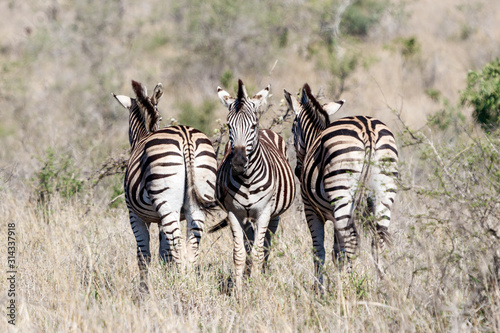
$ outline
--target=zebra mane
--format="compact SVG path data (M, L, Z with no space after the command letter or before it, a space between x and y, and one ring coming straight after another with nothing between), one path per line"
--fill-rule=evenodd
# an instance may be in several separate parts
M147 132L153 132L158 129L158 125L160 120L161 120L161 116L153 104L150 97L147 96L147 88L140 83L136 81L132 80L132 87L136 95L136 103L138 107L144 123ZM153 98L157 104L157 99L153 94Z
M300 103L302 106L303 110L313 117L316 121L319 126L323 129L327 127L330 123L329 116L322 106L317 100L312 93L310 86L306 82L302 90L302 95L300 99Z
M243 100L244 102L248 97L248 95L245 87L241 79L239 79L238 82L238 89L237 98L235 101L235 111L237 111L238 112L243 104Z

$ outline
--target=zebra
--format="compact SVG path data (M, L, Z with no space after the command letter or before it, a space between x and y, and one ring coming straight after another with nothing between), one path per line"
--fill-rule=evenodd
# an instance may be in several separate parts
M251 274L252 262L252 256L256 262L254 273L264 269L268 258L271 234L276 232L279 221L279 216L289 208L295 196L295 186L293 172L288 162L285 142L281 136L268 129L259 129L257 114L258 108L265 102L270 90L270 84L251 98L248 97L244 84L239 79L237 98L231 97L229 93L219 87L217 89L220 100L229 110L227 121L229 133L229 141L226 147L225 155L217 171L216 197L219 203L227 212L227 218L210 229L210 233L230 224L233 236L233 258L235 269L236 290L241 293L243 276Z
M356 210L365 207L365 214L374 237L372 241L372 251L378 264L378 249L383 249L386 243L390 243L389 227L391 214L391 207L395 200L396 192L398 153L394 136L387 126L377 119L366 116L355 116L332 120L332 116L345 104L343 100L322 105L314 97L307 82L302 88L300 99L293 98L285 89L284 94L289 108L295 111L295 117L292 129L297 159L295 173L300 181L302 199L307 222L312 238L315 257L314 262L316 278L316 285L322 288L323 282L322 269L325 259L324 236L326 219L334 222L334 260L342 263L344 256L350 261L358 252L359 235L354 220Z
M151 259L149 230L151 223L159 223L159 245L160 258L167 263L174 262L178 265L184 263L184 249L179 220L186 218L187 222L186 245L186 255L189 266L196 263L199 253L199 245L203 232L207 210L215 206L216 156L210 140L199 130L186 126L172 126L159 129L160 115L156 106L163 94L161 82L156 86L152 95L148 98L146 86L132 80L132 88L136 95L136 99L121 95L112 94L122 106L129 110L129 138L131 150L124 180L125 199L129 214L131 226L137 242L137 255L142 289L147 290L147 268Z

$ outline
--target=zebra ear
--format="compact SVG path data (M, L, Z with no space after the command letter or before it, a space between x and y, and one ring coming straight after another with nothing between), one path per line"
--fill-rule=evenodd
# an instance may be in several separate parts
M267 102L267 98L269 94L270 90L270 83L268 86L260 91L254 96L252 97L252 101L256 104L257 108L266 103Z
M301 94L300 100L300 104L305 105L309 103L310 102L310 98L309 95L312 95L312 92L308 84L306 83L302 89Z
M144 99L148 96L147 93L147 89L144 85L139 82L132 80L132 87L136 95L139 100Z
M158 83L154 89L153 94L151 97L151 103L156 106L163 95L163 88L161 83Z
M222 104L228 108L230 107L230 105L236 100L232 97L231 97L229 93L221 88L222 87L217 87L217 90L219 98Z
M284 96L289 109L293 110L297 116L300 112L300 105L296 98L293 98L289 92L284 89Z
M125 108L129 110L132 105L132 100L130 97L122 95L116 95L113 93L114 98Z
M342 107L345 102L345 100L339 100L341 101L331 102L324 105L323 104L323 108L327 113L330 120L331 121L332 120L332 116Z

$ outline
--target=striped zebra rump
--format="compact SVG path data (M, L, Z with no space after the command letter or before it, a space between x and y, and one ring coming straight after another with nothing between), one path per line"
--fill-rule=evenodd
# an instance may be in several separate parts
M199 244L203 232L203 228L207 210L215 206L216 158L211 142L202 132L187 126L174 126L158 129L160 117L156 106L163 93L161 83L156 87L152 96L148 98L146 88L133 80L132 86L137 97L136 99L121 95L114 95L120 104L129 110L129 138L132 149L124 181L125 196L132 229L136 238L138 263L141 273L141 287L147 289L146 281L147 265L150 260L150 238L149 231L151 223L159 223L160 249L160 258L167 262L184 263L183 257L187 255L187 263L191 264L197 261ZM187 222L186 248L184 249L180 225L180 220L185 218Z
M397 152L393 135L381 121L370 117L356 116L339 119L330 123L320 136L318 150L321 163L316 164L313 157L306 158L306 165L304 176L308 188L315 187L315 191L308 191L311 201L321 204L322 214L328 219L336 221L336 228L341 237L337 237L335 252L338 254L344 252L350 257L356 254L359 240L356 227L353 220L358 207L367 217L371 214L373 218L368 218L370 230L378 233L381 246L390 239L387 229L390 221L390 207L394 201L396 190L395 180L397 176ZM311 175L318 174L315 183L311 183Z
M162 216L158 216L155 206L166 204L168 200L154 201L162 197L173 200L169 197L174 196L186 203L190 200L204 210L214 206L215 198L215 179L216 165L215 154L211 148L211 142L202 132L187 126L171 126L157 131L148 136L146 140L140 143L130 157L125 180L127 190L126 197L130 207L142 218L150 222L159 223Z
M335 258L340 260L344 255L348 258L354 257L358 251L359 235L354 219L358 215L364 214L378 242L373 246L382 247L389 241L388 227L390 222L390 210L395 198L396 188L398 154L394 137L389 128L379 120L371 117L361 116L348 117L332 121L333 116L343 105L345 101L333 102L321 106L313 95L307 83L303 88L299 99L292 98L285 90L285 97L289 107L295 111L296 117L292 128L297 156L296 174L301 181L301 190L306 217L311 234L316 257L315 261L316 273L321 284L321 270L324 260L324 224L326 220L334 221L334 248Z

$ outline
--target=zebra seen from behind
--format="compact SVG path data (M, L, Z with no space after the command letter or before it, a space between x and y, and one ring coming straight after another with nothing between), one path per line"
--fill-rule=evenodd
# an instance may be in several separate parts
M250 274L252 263L252 257L257 270L261 269L267 260L270 243L271 234L276 232L279 221L279 217L291 204L295 195L295 185L292 170L288 162L285 143L282 137L268 129L259 129L257 114L258 109L265 101L269 93L270 86L260 91L253 97L249 99L244 84L239 79L237 98L232 98L229 93L218 87L218 95L221 101L229 110L227 118L227 123L229 130L229 139L224 158L219 167L217 174L216 197L228 214L227 220L212 228L209 232L217 230L229 222L233 236L233 257L235 268L236 292L241 292L243 274Z
M158 101L164 95L161 83L156 86L152 95L148 97L146 87L135 81L131 82L136 98L112 94L120 104L129 110L129 137L131 152L124 180L125 198L129 213L131 226L136 239L138 263L141 275L141 288L146 289L147 265L151 262L149 230L151 223L159 223L160 257L165 262L183 263L184 252L183 239L181 234L180 219L187 219L186 252L188 265L195 263L199 253L199 245L203 232L207 209L215 205L216 157L210 140L202 132L187 126L173 126L159 129L160 115L157 108Z
M344 101L334 102L322 105L314 97L308 84L304 84L299 100L294 98L285 90L285 97L289 108L295 111L296 116L292 128L297 158L296 176L300 179L301 191L307 223L312 237L315 257L315 270L319 285L322 286L322 268L325 258L324 238L326 219L334 222L334 260L342 260L344 256L350 260L357 254L359 238L358 232L354 219L357 208L366 207L365 215L374 234L372 249L378 262L378 250L390 241L389 227L391 214L391 209L396 193L398 153L394 137L388 127L379 120L371 117L363 116L348 117L330 121L331 116L342 107Z

